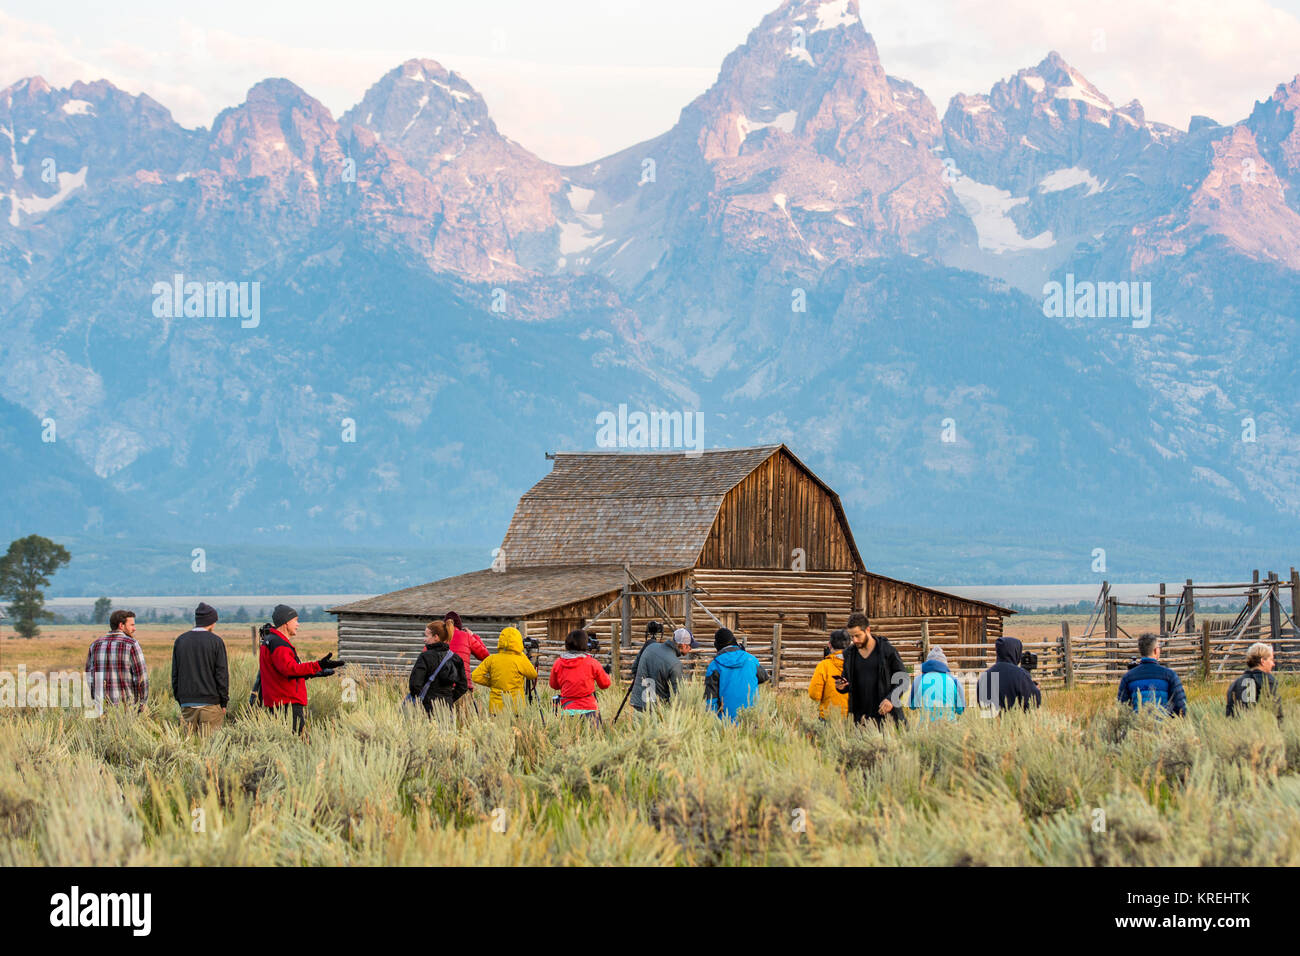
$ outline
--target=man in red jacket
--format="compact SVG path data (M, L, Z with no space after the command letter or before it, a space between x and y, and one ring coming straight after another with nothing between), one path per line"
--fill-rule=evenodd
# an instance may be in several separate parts
M263 634L259 650L259 675L261 700L263 705L280 713L291 712L293 731L300 734L305 730L305 714L307 702L305 679L332 676L337 668L344 666L346 662L332 660L332 652L317 661L301 662L291 640L296 634L299 626L298 613L283 603L273 608L272 627Z

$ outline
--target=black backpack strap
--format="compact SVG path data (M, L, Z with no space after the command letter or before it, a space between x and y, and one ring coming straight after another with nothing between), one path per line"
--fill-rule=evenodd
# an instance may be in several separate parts
M449 648L436 668L427 680L418 697L421 702L425 700L428 693L436 678L455 652Z

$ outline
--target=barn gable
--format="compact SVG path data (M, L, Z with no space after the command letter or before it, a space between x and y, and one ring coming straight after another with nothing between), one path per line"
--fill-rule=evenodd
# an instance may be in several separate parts
M646 453L591 452L555 454L553 471L522 496L501 547L507 567L589 564L621 565L624 560L644 565L782 569L791 567L793 549L801 549L808 570L860 570L864 569L838 497L782 444L751 448L712 450L691 456L680 452Z
M838 496L782 444L725 494L698 559L699 568L788 570L797 566L806 571L863 571L864 567Z
M554 454L554 469L521 498L501 547L507 567L632 563L659 566L694 566L728 492L784 446L777 445L754 448L706 451L694 456L680 452L650 453L602 452Z

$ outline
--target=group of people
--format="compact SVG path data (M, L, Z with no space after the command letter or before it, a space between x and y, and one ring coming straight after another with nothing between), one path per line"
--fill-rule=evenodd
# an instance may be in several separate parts
M201 601L194 611L195 626L175 638L172 651L171 692L180 708L182 726L187 733L210 734L223 724L230 700L229 673L226 644L214 631L219 617L217 609ZM331 676L347 663L333 659L332 652L317 660L301 661L293 641L299 627L298 612L283 603L274 608L271 622L261 628L258 671L249 702L289 718L296 733L304 733L308 699L305 682L309 679ZM92 691L102 703L131 704L142 710L149 695L148 670L136 635L135 613L129 610L115 610L109 617L111 632L95 640L88 651L84 674Z
M850 616L844 628L832 632L823 657L809 683L808 696L817 703L822 720L835 713L852 718L857 724L869 719L881 726L887 717L898 725L906 722L909 709L926 720L956 719L967 707L962 683L952 674L943 648L932 647L914 679L896 649L884 635L873 635L867 615L857 611ZM1041 705L1042 692L1022 664L1023 644L1017 638L1002 637L995 642L995 662L978 677L977 690L980 705L995 711L1018 707L1027 709Z
M835 714L862 721L905 723L907 710L927 720L956 719L967 707L962 684L951 672L943 648L931 648L915 679L885 635L873 635L867 615L854 611L843 629L833 631L807 689L823 720ZM492 654L454 610L424 628L424 646L408 677L409 700L432 715L434 706L474 707L474 684L488 687L488 713L517 712L532 702L539 671L517 627L504 627ZM225 642L214 632L219 612L203 601L195 608L195 626L177 637L172 648L171 688L186 732L211 733L223 724L231 695ZM249 703L286 716L296 732L304 733L307 702L306 680L332 676L347 663L328 654L317 660L301 661L294 643L299 624L297 611L281 603L261 630L257 676ZM149 694L149 673L135 633L135 613L118 609L110 615L111 632L92 642L84 670L93 693L106 703L133 703L142 710ZM633 677L625 702L642 715L678 695L683 677L682 660L701 646L686 627L668 633L658 621L651 621L633 664ZM732 630L721 626L714 633L715 656L705 670L704 701L718 717L733 722L758 699L758 688L771 679L757 657L743 649ZM595 692L612 686L608 670L588 651L594 634L582 627L569 632L547 678L556 710L563 715L601 720ZM1138 709L1148 705L1174 717L1186 714L1186 695L1177 673L1160 663L1159 636L1145 633L1138 640L1139 658L1120 679L1117 700ZM1042 692L1025 666L1022 642L1003 636L995 644L995 663L978 676L978 704L992 711L1041 706ZM1246 671L1228 687L1226 713L1231 716L1269 699L1280 720L1282 715L1271 645L1256 642L1246 652Z
M866 615L854 612L845 629L834 631L809 684L808 694L818 705L821 719L835 712L860 722L867 718L882 724L886 716L902 724L908 709L928 719L956 719L967 708L962 684L952 675L943 648L932 648L915 679L910 676L899 655L884 636L872 636ZM1138 638L1139 657L1120 679L1116 700L1137 710L1150 706L1165 715L1182 716L1186 713L1186 693L1176 672L1160 663L1159 635L1147 633ZM1004 636L995 642L995 663L979 675L977 686L978 704L994 713L1014 707L1027 709L1041 705L1042 692L1024 665L1023 642ZM1226 714L1231 717L1263 700L1270 700L1279 721L1282 717L1282 704L1273 672L1275 661L1272 646L1258 641L1246 651L1246 670L1227 689ZM902 704L902 686L906 685L906 709Z

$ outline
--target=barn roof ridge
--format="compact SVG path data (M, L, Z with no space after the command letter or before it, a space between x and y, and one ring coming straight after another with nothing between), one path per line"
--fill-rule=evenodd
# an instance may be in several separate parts
M719 448L708 448L697 451L678 449L615 449L565 450L549 453L548 457L601 455L606 456L637 456L646 457L658 455L689 457L698 457L711 454L731 452L746 452L766 450L775 451L786 446L782 443L767 443L765 444Z

